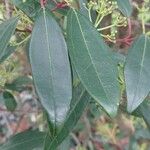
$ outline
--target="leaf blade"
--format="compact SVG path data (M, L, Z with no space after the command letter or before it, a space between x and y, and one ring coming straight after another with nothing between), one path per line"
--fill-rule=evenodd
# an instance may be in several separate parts
M129 51L126 62L124 74L125 74L126 87L127 95L127 108L129 112L131 112L135 110L143 101L148 94L150 90L150 85L149 81L150 75L149 67L150 63L149 59L150 55L149 47L150 45L150 39L145 35L141 35L133 44Z
M129 0L117 0L117 3L120 10L123 14L124 15L128 17L130 17L132 13L132 7Z
M7 141L4 145L0 146L0 150L21 150L19 149L26 150L34 150L32 149L41 147L41 150L42 150L45 134L36 130L34 131L29 131L31 130L27 131L26 131L18 134L9 139L8 142Z
M75 126L77 122L80 118L89 101L91 98L85 90L81 84L79 84L74 90L74 96L72 100L73 101L74 101L71 108L65 121L63 125L58 133L49 144L49 145L46 146L48 147L45 147L45 150L55 150L58 145L62 143L69 134L70 132ZM79 96L77 98L76 96L78 95L76 95L78 92ZM80 92L79 90L80 88Z
M2 57L6 54L4 53L7 53L7 47L10 39L15 30L18 20L18 17L14 17L16 18L12 18L6 21L1 24L0 25L0 59L4 60L2 59L5 59Z
M70 106L71 97L72 97L71 79L70 66L68 57L66 44L60 29L56 22L51 16L50 14L44 11L39 14L39 15L36 20L31 39L29 51L30 56L30 60L34 82L36 89L38 95L40 99L42 104L48 113L51 121L53 124L55 129L54 130L63 122L66 116Z
M117 79L118 76L117 67L109 50L109 49L102 39L99 34L96 30L86 18L75 10L72 10L68 15L67 36L68 40L69 52L71 59L71 60L75 67L77 73L82 83L87 90L90 94L99 104L103 106L103 107L111 116L115 116L117 112L118 105L117 104L119 101L119 87ZM74 24L74 28L72 28L73 23ZM104 67L105 64L105 69Z

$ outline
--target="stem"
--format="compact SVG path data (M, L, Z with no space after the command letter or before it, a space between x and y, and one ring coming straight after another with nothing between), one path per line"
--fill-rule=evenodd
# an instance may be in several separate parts
M96 21L95 21L95 25L94 25L97 28L101 21L101 22L104 16L101 16L101 14L98 15ZM100 16L101 16L101 17Z
M102 28L97 29L98 31L102 31L110 28L115 26L117 25L113 24Z
M145 34L146 33L145 29L145 25L144 16L142 13L142 26L143 34Z
M92 23L91 11L91 8L89 8L88 11L89 18Z
M20 42L15 44L14 46L19 46L25 42L30 38L30 35L28 36L23 40Z

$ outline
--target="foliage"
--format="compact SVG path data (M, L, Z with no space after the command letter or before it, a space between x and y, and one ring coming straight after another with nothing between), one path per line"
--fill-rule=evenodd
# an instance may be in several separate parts
M150 19L148 13L150 13L149 7L150 5L150 0L145 0L140 3L128 0L75 0L77 1L69 0L60 1L50 0L13 0L10 2L1 3L0 12L0 58L1 68L0 75L1 99L4 103L7 111L13 112L17 109L18 101L14 98L17 94L33 84L40 103L43 109L43 119L44 128L42 132L34 129L17 134L9 139L6 143L0 146L0 150L17 150L21 149L28 150L54 150L58 149L65 150L69 148L70 134L74 129L81 116L85 113L89 119L88 122L85 117L84 120L88 126L94 122L96 127L95 131L98 136L102 135L105 137L100 139L104 144L106 149L112 149L110 145L116 146L118 137L124 136L118 132L117 121L119 120L120 129L125 126L125 128L130 128L131 139L126 149L138 149L138 139L150 139L149 131L150 127L150 120L148 115L150 110L149 100L150 82L149 83L150 75L150 52L149 23ZM32 76L28 73L20 73L17 65L18 61L17 56L22 52L17 53L19 48L26 48L27 61L31 64ZM134 132L133 126L127 127L126 123L130 125L130 120L123 116L128 116L132 120L137 120L142 117L148 127L143 122ZM138 23L140 27L138 34L134 33L133 26ZM101 122L94 119L98 116L106 116ZM85 149L84 145L77 144L77 149ZM121 32L127 28L127 35ZM88 149L95 149L88 143ZM113 142L105 145L105 141L111 141ZM121 49L129 51L121 53ZM90 131L88 136L92 139ZM96 141L91 141L99 146ZM136 11L137 15L131 15ZM148 147L147 144L144 148Z

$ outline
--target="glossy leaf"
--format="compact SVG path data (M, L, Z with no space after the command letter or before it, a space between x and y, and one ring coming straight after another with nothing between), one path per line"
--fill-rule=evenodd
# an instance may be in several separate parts
M43 12L40 12L37 18L36 17L35 25L33 30L31 39L30 43L29 54L33 77L37 93L40 99L43 106L46 110L48 113L50 121L52 122L54 126L54 130L60 125L64 122L65 119L68 111L70 107L70 103L72 96L71 76L70 69L70 65L68 57L67 49L65 41L60 29L58 25L51 15L43 10Z
M117 79L118 75L117 66L117 64L113 58L112 53L111 53L109 48L104 42L102 38L98 32L96 30L88 19L78 12L74 10L71 10L68 14L67 37L69 49L69 52L71 60L82 83L87 90L90 94L106 111L111 116L115 116L117 112L118 105L120 92L119 91L119 87Z
M9 92L5 91L3 94L4 99L6 108L10 111L14 111L17 106L17 103L13 95Z
M18 134L9 139L4 145L0 146L0 150L35 150L33 149L39 150L43 150L43 144L45 136L45 134L36 130L34 131L29 131L31 130L27 131L26 131Z
M90 97L83 87L80 84L76 89L75 87L74 94L72 94L76 97L73 97L72 101L75 101L72 104L71 108L68 114L67 118L65 122L62 126L60 130L57 135L53 139L45 149L46 150L55 150L58 145L62 143L63 140L65 140L65 138L69 135L70 131L74 128L77 122L80 118L90 99ZM79 91L80 88L80 93ZM77 95L78 92L78 97Z
M117 3L120 10L123 14L124 15L128 17L131 16L132 12L132 7L130 1L131 0L117 0Z
M6 55L8 52L7 47L10 39L15 30L18 20L18 18L16 17L14 18L12 18L6 21L1 24L0 25L0 59L2 59L1 62L5 59L3 58L5 54Z
M125 69L125 80L126 84L127 100L127 108L129 112L131 112L135 110L143 101L150 91L150 81L149 83L150 75L150 68L149 70L150 62L150 48L149 50L150 44L150 38L145 35L141 35L133 44L129 51L126 62Z

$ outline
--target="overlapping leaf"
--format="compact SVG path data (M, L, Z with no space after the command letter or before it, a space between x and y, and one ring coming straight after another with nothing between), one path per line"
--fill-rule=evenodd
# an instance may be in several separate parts
M45 134L36 130L34 131L26 131L18 134L8 140L4 145L0 146L0 150L32 150L34 149L39 150L43 150L43 144L45 136Z
M14 18L12 18L6 21L1 24L0 25L0 62L4 61L11 53L8 52L9 49L7 49L8 44L11 37L15 30L18 20L18 18L16 17Z
M148 94L150 90L150 81L149 83L150 77L150 48L149 50L150 44L150 38L145 35L141 35L133 44L129 51L126 62L125 69L125 76L126 86L127 98L128 102L127 107L128 111L131 112L135 110L142 102Z
M117 65L113 58L109 48L104 42L101 36L100 35L89 21L88 19L78 12L74 10L71 10L68 14L67 35L68 44L69 48L69 53L71 58L72 64L73 64L80 79L83 84L92 97L102 106L111 116L115 116L117 112L118 105L120 92L119 93L119 88L117 78L118 76Z
M32 34L29 51L30 62L31 64L33 77L37 93L40 99L43 106L47 111L51 122L52 122L54 126L55 131L56 127L62 123L66 117L68 111L70 107L70 103L72 96L71 79L70 66L68 56L67 49L64 38L58 25L51 15L43 10L43 11L39 13L38 17L36 19L34 28Z
M66 119L64 124L62 126L60 130L56 136L56 137L53 138L51 142L48 142L50 143L46 145L45 150L55 150L58 145L61 144L64 139L68 136L70 132L75 126L77 122L80 118L88 103L90 99L90 96L89 95L85 90L81 84L79 84L74 90L73 96L74 94L74 96L72 100L73 102L71 106L71 108L68 114L67 119Z

